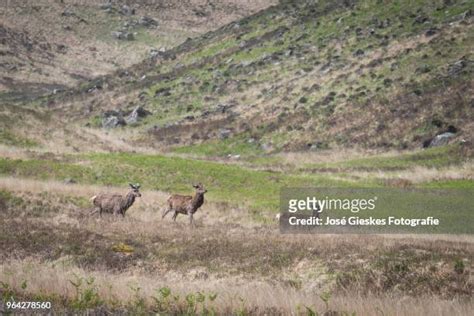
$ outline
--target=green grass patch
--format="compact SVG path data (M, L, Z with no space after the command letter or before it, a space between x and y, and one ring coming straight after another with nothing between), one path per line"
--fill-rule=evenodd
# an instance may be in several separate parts
M365 170L369 171L374 170L401 170L408 169L419 166L423 167L434 168L446 167L446 166L459 164L465 161L467 157L463 157L460 151L460 147L456 145L426 149L411 153L404 153L396 156L380 157L371 157L347 160L346 161L325 163L309 164L305 165L304 169L309 168L316 170L319 169L357 170Z
M332 179L328 176L304 175L290 175L278 172L252 170L239 166L213 162L171 157L125 153L115 154L96 154L83 155L87 165L70 162L62 162L43 160L24 160L0 159L0 174L19 177L25 177L45 180L50 179L63 180L70 177L79 183L86 183L127 187L128 182L141 182L143 189L154 189L179 193L192 193L192 183L202 182L210 192L206 195L210 200L228 202L234 205L247 205L251 210L258 211L278 210L279 202L279 192L282 187L312 187L316 186L347 187L355 184Z
M223 157L229 155L239 155L244 157L262 154L263 152L257 143L249 143L245 138L239 137L238 138L226 139L224 140L208 142L200 144L178 147L173 149L174 153L190 154L207 157Z
M0 143L11 146L22 147L33 147L39 145L36 141L17 135L14 134L9 131L2 129L0 129Z

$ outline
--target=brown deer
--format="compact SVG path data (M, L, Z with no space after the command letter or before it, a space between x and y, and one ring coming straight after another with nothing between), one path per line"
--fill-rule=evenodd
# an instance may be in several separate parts
M164 218L169 212L174 211L172 218L176 222L177 214L184 214L189 216L190 224L192 226L194 226L194 221L193 216L196 211L203 205L204 201L204 195L207 191L201 183L192 186L196 189L194 196L187 196L175 194L170 196L167 201L169 206L163 211L162 218Z
M102 212L109 213L116 215L120 214L124 217L127 210L132 206L134 202L137 197L141 197L141 193L139 192L140 184L129 184L131 190L124 196L117 194L110 194L106 193L97 195L92 197L91 200L95 208L89 215L92 215L98 212L100 216L102 216Z

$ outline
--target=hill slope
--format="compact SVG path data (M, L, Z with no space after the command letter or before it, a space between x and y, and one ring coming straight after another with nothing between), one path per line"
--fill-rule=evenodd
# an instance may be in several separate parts
M141 122L124 130L135 133L130 142L161 146L193 145L192 150L216 145L215 140L223 139L232 146L268 151L312 149L345 146L413 148L420 147L425 140L445 131L455 131L459 138L471 139L473 127L473 83L472 79L473 59L472 17L473 1L395 1L380 5L380 1L363 0L359 1L293 1L276 6L207 34L188 41L173 49L113 75L100 78L87 85L53 99L56 103L67 104L59 109L67 112L66 116L99 127L105 110L120 110L125 113L139 104L153 113ZM92 105L84 116L84 105Z
M149 54L176 46L187 38L196 36L271 5L273 1L261 0L251 4L235 0L228 0L219 2L192 0L176 2L170 1L77 1L41 1L8 1L0 7L1 22L0 27L1 70L0 91L19 92L15 95L33 98L39 95L73 87L83 81L112 72L123 67L128 67L146 58Z

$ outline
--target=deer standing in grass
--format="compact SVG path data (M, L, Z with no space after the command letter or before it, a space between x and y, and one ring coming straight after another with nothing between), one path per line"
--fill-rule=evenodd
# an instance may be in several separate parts
M169 206L163 211L162 219L170 212L173 211L174 213L172 217L173 220L176 221L177 215L180 214L184 214L189 216L190 224L192 226L194 226L194 221L193 216L196 211L203 205L204 201L204 195L207 191L201 183L192 186L196 189L194 196L187 196L175 194L170 196L167 201Z
M108 194L106 193L97 195L92 197L91 200L95 208L90 215L92 215L98 212L101 218L102 212L109 213L116 215L121 214L123 218L127 210L132 206L135 201L136 197L141 197L141 193L139 192L140 184L129 184L131 190L124 196L117 194Z

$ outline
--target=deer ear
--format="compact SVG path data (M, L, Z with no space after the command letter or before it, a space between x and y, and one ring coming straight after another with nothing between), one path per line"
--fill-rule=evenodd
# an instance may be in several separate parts
M138 182L135 186L136 189L139 189L140 188L140 184Z
M195 184L193 184L194 189L195 188L198 188L199 186Z
M129 183L129 186L134 189L136 187L131 183Z

